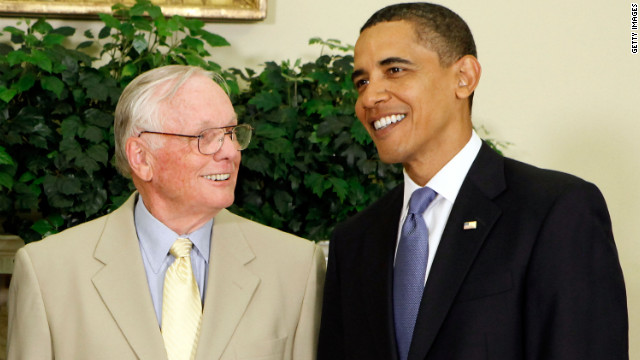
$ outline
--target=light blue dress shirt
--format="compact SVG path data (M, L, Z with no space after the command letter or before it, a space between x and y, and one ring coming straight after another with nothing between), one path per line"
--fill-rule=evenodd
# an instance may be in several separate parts
M191 254L192 269L200 291L201 299L204 303L208 273L211 235L212 233L213 219L195 231L189 234L177 234L162 223L149 212L140 197L138 197L134 214L135 225L139 241L139 244L146 273L151 296L159 325L161 326L163 291L165 273L176 258L168 252L177 238L189 238L194 245Z

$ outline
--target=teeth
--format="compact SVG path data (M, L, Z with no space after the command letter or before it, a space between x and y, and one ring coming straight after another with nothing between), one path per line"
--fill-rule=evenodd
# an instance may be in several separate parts
M205 178L209 180L218 181L222 181L227 180L230 178L230 174L213 174L215 175L210 175L202 176Z
M398 122L404 119L406 115L402 114L393 114L395 115L390 115L382 118L374 122L374 126L375 130L379 130L385 128L391 124L394 123Z

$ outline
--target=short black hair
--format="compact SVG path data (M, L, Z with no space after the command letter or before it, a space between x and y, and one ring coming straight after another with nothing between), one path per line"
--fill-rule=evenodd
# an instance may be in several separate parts
M403 20L412 22L415 26L418 39L428 48L437 53L442 67L447 67L466 55L478 56L475 43L469 27L461 17L449 9L440 5L429 3L419 2L417 3L401 3L388 6L379 10L370 17L361 29L361 33L368 28L382 22L399 21Z

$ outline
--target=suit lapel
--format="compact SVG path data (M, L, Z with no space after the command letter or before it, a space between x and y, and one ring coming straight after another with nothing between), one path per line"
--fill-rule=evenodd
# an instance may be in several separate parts
M375 209L379 212L372 217L371 226L363 239L367 239L367 243L362 246L362 258L370 262L368 266L361 266L357 268L362 272L357 278L369 280L360 293L363 297L362 302L367 308L367 312L373 315L368 317L369 325L373 339L372 343L379 348L379 354L389 354L391 360L397 358L396 349L392 301L393 266L398 227L403 199L403 186L401 185L390 192L389 196L385 196Z
M242 230L238 223L240 218L223 209L214 219L210 256L208 282L203 313L202 326L196 359L219 359L227 347L260 281L258 277L247 269L245 265L253 260L255 256L243 234Z
M491 200L505 189L503 159L484 143L461 188L448 220L429 275L414 332L414 340L411 346L409 359L424 359L428 352L478 252L494 224L501 215L501 211ZM464 229L464 222L477 221L476 229Z
M138 358L153 359L166 359L166 353L151 299L138 243L133 216L136 194L133 194L125 204L111 214L108 219L95 251L95 258L103 263L104 267L94 276L92 280L103 301Z

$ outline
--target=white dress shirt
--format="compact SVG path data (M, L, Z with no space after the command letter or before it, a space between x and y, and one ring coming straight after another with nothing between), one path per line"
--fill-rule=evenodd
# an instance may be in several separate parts
M474 130L469 141L426 185L437 193L436 197L431 203L424 213L423 217L428 228L429 234L429 250L427 266L425 277L426 282L447 221L459 191L464 180L483 143ZM398 236L396 244L396 252L400 238L402 226L408 213L410 197L414 191L420 188L408 175L404 170L404 194L403 207L399 225Z

